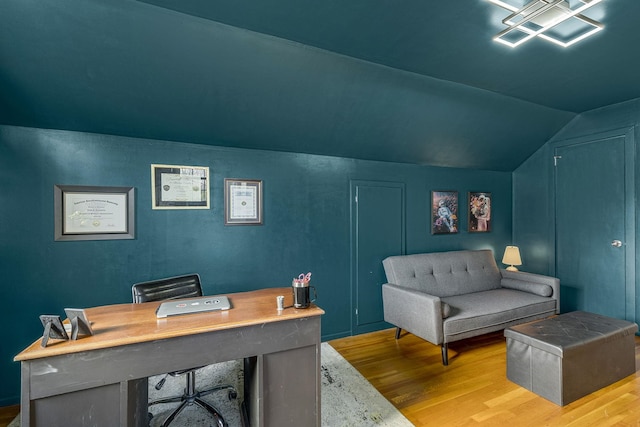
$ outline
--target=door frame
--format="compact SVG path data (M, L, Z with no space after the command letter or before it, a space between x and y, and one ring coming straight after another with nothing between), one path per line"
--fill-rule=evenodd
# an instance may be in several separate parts
M401 236L401 255L406 254L406 186L405 182L389 181L362 180L352 179L350 182L350 190L349 194L350 200L349 204L350 208L350 286L351 290L350 295L351 299L350 304L351 313L350 320L350 334L353 335L357 325L357 299L358 270L357 266L358 254L357 244L358 240L357 214L358 210L357 201L357 190L359 186L367 186L389 188L400 188L402 191L402 204L401 209L402 213Z
M553 253L552 257L551 274L555 276L557 272L557 221L556 200L557 176L555 164L556 149L577 145L617 138L624 137L625 151L625 174L624 178L625 184L625 284L625 320L635 321L637 308L636 299L636 272L640 266L640 260L636 260L636 254L638 250L636 240L636 209L635 205L636 195L635 177L640 175L636 171L636 163L635 126L606 131L557 141L550 144L552 162L550 185L550 209L552 225L549 229L549 239Z

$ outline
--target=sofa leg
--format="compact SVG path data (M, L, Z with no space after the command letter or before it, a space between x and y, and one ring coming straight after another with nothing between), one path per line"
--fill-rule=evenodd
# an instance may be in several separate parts
M448 366L448 345L447 343L443 343L441 346L442 360L442 362L444 366Z
M396 340L400 338L401 330L401 328L399 327L396 328L395 338Z

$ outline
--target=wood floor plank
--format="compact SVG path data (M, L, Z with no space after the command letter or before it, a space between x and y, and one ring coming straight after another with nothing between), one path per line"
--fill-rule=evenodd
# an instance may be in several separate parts
M9 425L14 418L18 415L19 411L19 405L10 405L12 406L0 407L0 427L5 427Z
M508 426L512 427L567 426L611 426L640 427L640 375L637 370L640 363L640 337L636 336L636 373L567 405L561 407L509 381L506 377L506 346L502 331L450 344L450 365L441 365L440 348L408 333L403 333L399 340L395 340L395 329L388 330L334 340L329 343L341 354L377 389L416 426Z

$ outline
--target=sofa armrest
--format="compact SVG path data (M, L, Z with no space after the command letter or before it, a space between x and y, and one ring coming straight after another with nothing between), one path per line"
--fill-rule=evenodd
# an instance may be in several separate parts
M443 340L443 325L442 306L440 298L412 289L393 284L387 283L382 285L382 291L384 314L384 320L390 323L430 342L437 345L442 344Z
M556 313L560 314L560 283L559 279L554 277L531 273L516 271L510 271L502 269L501 272L502 277L501 282L502 287L520 290L554 298L556 301ZM550 295L545 289L551 289Z

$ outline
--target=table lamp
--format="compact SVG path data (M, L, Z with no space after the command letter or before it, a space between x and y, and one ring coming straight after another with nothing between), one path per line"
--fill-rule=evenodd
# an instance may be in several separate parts
M519 271L515 266L519 266L523 264L522 263L519 248L516 246L507 246L503 256L502 263L510 266L505 269L511 271Z

